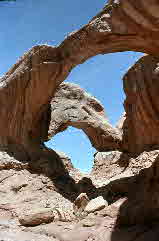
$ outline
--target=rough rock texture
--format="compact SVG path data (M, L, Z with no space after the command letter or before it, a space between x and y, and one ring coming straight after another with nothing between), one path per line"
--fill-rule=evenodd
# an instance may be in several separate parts
M104 109L103 107L97 99L88 94L82 89L77 85L70 83L64 83L60 85L51 102L51 119L49 129L49 135L53 136L59 132L66 130L68 126L72 126L83 130L86 134L90 140L93 146L99 151L104 151L116 149L121 149L121 135L119 131L111 126L105 116Z
M128 167L129 167L129 161L130 157L128 153L124 153L117 151L114 151L110 152L98 152L95 154L94 161L93 169L92 170L91 175L96 176L96 179L97 177L99 183L102 182L102 179L109 179L126 171L126 170L131 171Z
M53 67L57 64L49 62L49 60L54 53L54 48L46 46L35 46L27 53L7 72L5 76L1 78L0 85L0 102L3 107L0 112L1 116L0 131L1 132L0 139L0 148L8 150L19 159L23 160L27 160L31 157L34 158L36 151L37 145L40 150L40 144L46 140L48 135L49 117L49 99L51 99L56 83L51 79L57 70ZM7 102L5 101L7 96Z
M95 179L93 174L85 176L82 175L77 177L76 171L69 162L69 158L61 154L61 165L59 153L59 163L55 163L54 169L54 162L50 160L44 160L42 169L32 169L30 163L23 165L17 167L18 161L12 157L7 156L8 164L7 169L5 164L1 164L1 174L0 187L1 196L0 205L0 239L5 241L12 240L19 241L17 240L32 241L37 240L62 241L74 240L81 241L87 240L120 241L127 241L158 240L158 181L158 157L159 151L154 151L150 152L145 152L130 161L129 165L132 172L130 177L118 174L111 178L104 176L104 168L99 165L98 174ZM98 211L89 214L85 213L78 213L73 207L73 203L82 191L81 190L87 191L83 196L88 196L87 201L93 203L100 197L107 201L109 205ZM121 157L119 153L112 152L112 157L120 160ZM65 172L60 167L63 162L63 167L70 166L70 170ZM106 182L98 186L98 180L100 176ZM48 172L48 163L52 162L52 173ZM62 171L58 175L53 173L58 168ZM3 159L7 154L1 152L1 163ZM72 172L76 176L76 180L68 174ZM110 160L111 152L108 155L108 161ZM97 173L97 167L98 163L96 163L96 175ZM123 169L122 174L127 173ZM67 159L66 163L63 161ZM77 204L82 205L82 203Z
M104 207L108 205L106 201L102 196L100 196L90 201L85 208L85 211L88 213L92 213L99 210L104 208Z
M6 106L0 109L1 118L0 125L0 146L10 149L11 145L15 155L17 154L17 146L21 149L19 154L21 159L36 158L40 155L38 150L40 144L48 139L47 134L50 116L50 102L58 86L69 74L73 67L82 63L89 58L98 54L103 54L113 52L130 50L146 52L147 53L157 55L159 45L157 40L159 36L158 17L158 11L159 5L156 0L137 1L125 0L113 0L105 6L103 10L86 25L79 30L70 34L59 46L55 47L47 46L43 45L34 47L27 53L7 72L5 76L1 78L0 87L0 100L1 106ZM5 101L7 97L7 102Z
M116 127L122 134L123 132L123 124L126 118L126 113L124 112L119 120L116 125Z
M35 211L33 210L29 212L27 212L21 216L19 218L19 222L24 226L35 226L45 223L49 223L53 221L54 220L54 216L53 209L49 208L45 208L41 209L38 210L37 208Z
M76 199L74 202L73 206L74 210L74 213L78 213L81 214L85 209L85 208L89 202L90 201L86 193L81 193Z
M159 150L153 150L155 151L143 152L139 156L133 157L130 156L125 163L125 170L123 166L119 164L122 163L122 153L117 152L108 153L108 155L105 153L97 153L96 157L96 161L93 168L91 176L93 182L96 186L102 192L105 186L105 198L111 203L123 197L127 198L121 206L119 212L118 211L117 223L127 225L146 224L158 221L158 182L157 180L158 176ZM109 165L103 164L108 160ZM117 167L114 166L116 163ZM124 162L124 155L123 160Z
M124 90L126 95L126 99L124 104L126 113L126 118L123 124L123 141L125 149L135 153L140 153L145 150L149 150L156 149L159 145L159 127L158 123L159 117L158 97L159 87L159 80L158 82L159 74L159 58L147 55L143 57L131 68L129 70L124 77Z
M136 175L138 175L141 170L144 169L150 168L155 161L159 154L159 150L155 150L153 151L146 151L140 154L141 155L132 156L131 153L125 153L117 151L107 152L97 152L95 155L94 160L94 164L90 175L93 180L95 180L96 185L101 186L110 182L116 179L130 177Z
M158 130L158 84L159 26L159 4L157 0L110 0L103 10L86 25L79 30L71 34L57 47L43 45L34 47L19 60L0 80L0 151L0 191L1 195L0 204L0 239L6 241L10 240L67 241L145 241L149 240L158 241L159 227L159 203ZM121 148L117 151L119 145L111 147L106 143L106 149L115 150L110 153L96 153L94 169L91 174L84 176L71 165L69 159L45 147L43 142L48 140L48 132L51 118L54 114L56 104L53 97L60 96L61 91L66 92L64 98L68 100L69 93L68 84L59 86L74 67L95 55L128 50L141 51L157 57L147 56L142 58L127 74L124 79L124 85L126 96L125 107L126 115L122 125L118 128L123 136ZM73 209L73 203L81 193L86 193L90 201L101 196L110 204L105 208L89 215L85 213L78 215ZM101 137L96 131L95 125L91 123L91 133L87 128L81 126L80 119L76 112L75 117L63 118L64 129L74 121L70 118L75 118L77 127L83 129L89 137L94 146L100 151ZM96 124L99 115L103 116L103 109L97 111L94 105L99 104L95 99L91 105L87 102L89 98L84 92L80 102L84 107L85 111L95 109L95 115L90 117L89 121L94 119ZM106 130L106 142L111 138L110 144L114 145L114 136ZM71 100L74 106L78 98L77 94ZM24 227L23 225L36 225L35 227ZM51 100L54 105L51 114ZM64 108L60 111L67 113ZM67 106L70 114L70 105ZM57 108L63 108L59 104ZM96 138L100 143L99 147Z

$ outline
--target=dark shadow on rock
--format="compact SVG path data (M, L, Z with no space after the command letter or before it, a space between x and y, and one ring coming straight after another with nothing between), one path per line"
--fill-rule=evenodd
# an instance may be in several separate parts
M121 227L116 227L112 233L112 235L110 241L151 241L158 241L159 231L159 223L152 223L151 226L145 225L137 225Z
M116 221L111 237L111 241L132 241L130 240L137 241L150 241L148 240L158 241L158 237L159 231L158 232L159 222L159 157L157 157L155 161L150 168L146 168L141 170L139 174L133 177L132 181L128 186L127 198L122 204L119 209Z
M115 225L113 229L111 237L111 241L119 241L121 240L116 238L119 236L119 232L123 232L122 236L127 235L128 229L132 238L135 232L138 237L138 233L142 233L152 228L149 226L155 223L159 220L159 203L158 199L159 187L159 158L157 158L151 167L146 169L141 170L139 174L135 176L125 177L116 176L116 179L111 180L101 187L97 188L95 186L90 178L81 176L80 178L75 180L70 174L69 176L69 171L74 172L76 171L70 162L61 158L59 154L52 150L43 146L41 149L38 160L29 160L29 170L31 173L42 174L48 177L52 182L56 192L60 193L63 197L73 202L74 202L78 195L82 192L86 193L90 199L92 199L99 196L103 196L104 199L108 201L109 205L115 202L123 197L127 198L122 204L119 209L118 214ZM128 239L124 238L120 241L130 241L134 239Z
M114 203L121 198L126 197L125 201L120 206L115 224L111 232L111 241L150 241L148 240L158 241L158 237L159 231L158 232L159 208L158 196L159 190L159 160L158 156L152 166L146 169L141 170L139 174L135 176L125 177L116 176L116 179L111 180L101 187L96 188L91 179L87 177L79 178L80 181L75 180L69 173L69 171L74 172L76 171L68 160L63 158L59 154L52 150L43 146L40 152L39 159L29 161L29 170L31 173L42 174L48 177L52 182L56 192L60 193L64 197L72 202L73 202L79 194L83 192L87 194L90 199L101 196L108 201L109 205ZM125 162L122 166L126 167Z
M44 147L40 159L35 161L30 161L30 168L31 172L38 173L42 173L50 178L58 193L59 193L64 197L68 199L72 202L75 200L80 193L86 193L90 200L91 199L101 196L110 203L119 198L127 195L128 191L128 183L131 183L133 178L131 177L122 178L111 181L108 184L98 188L96 188L92 181L89 177L84 177L80 176L78 181L69 175L69 171L74 172L74 176L79 174L77 170L72 166L71 162L69 163L62 159L60 155L51 149Z
M120 207L118 213L117 218L113 227L111 230L111 236L109 240L114 241L158 241L159 215L159 203L158 199L159 187L159 160L158 156L151 167L141 170L139 174L135 176L121 178L116 175L116 179L111 180L101 187L97 188L94 185L91 179L87 177L81 178L79 182L69 175L69 171L74 172L75 170L69 162L54 151L43 146L40 152L39 159L29 161L29 172L37 174L42 174L48 177L52 182L55 188L54 190L70 201L73 202L80 193L83 192L87 193L90 200L98 196L103 196L108 201L109 205L114 203L123 197L125 198ZM114 216L112 220L116 220Z
M129 165L130 159L132 156L131 157L130 153L127 152L123 152L120 157L118 161L116 162L118 163L120 167L124 167L125 170Z
M69 171L73 171L75 176L77 171L77 175L79 175L78 171L74 168L73 167L71 163L67 163L66 160L62 159L60 155L54 151L48 148L44 148L44 152L40 159L35 161L31 161L30 164L30 168L31 172L36 173L42 173L46 176L49 177L53 184L57 192L61 194L64 197L72 202L74 202L78 195L82 192L86 192L91 200L95 196L96 192L96 188L95 187L92 183L91 179L85 177L78 181L69 175Z
M35 155L33 159L30 159L26 152L19 146L20 149L17 149L15 145L11 144L13 148L9 148L8 154L12 157L14 157L15 161L17 160L22 163L28 163L28 170L32 173L38 174L42 174L46 176L51 180L56 191L64 197L72 202L73 202L81 192L86 193L90 200L91 199L101 196L105 199L111 204L114 200L114 199L127 193L127 182L129 178L121 178L120 180L116 180L112 181L106 185L97 189L90 178L86 177L79 176L76 180L70 175L69 176L69 171L73 172L73 176L80 175L79 171L76 170L71 163L71 160L63 157L59 154L53 150L48 148L44 145L41 145L37 150L37 154L35 149Z
M49 178L52 182L57 192L67 199L68 199L73 202L75 199L77 195L78 191L77 189L75 180L69 175L69 169L71 169L72 168L71 163L67 162L66 160L62 159L60 155L53 150L45 147L44 145L39 159L35 161L36 160L32 160L30 163L30 171L34 173L38 173L41 174L41 173Z

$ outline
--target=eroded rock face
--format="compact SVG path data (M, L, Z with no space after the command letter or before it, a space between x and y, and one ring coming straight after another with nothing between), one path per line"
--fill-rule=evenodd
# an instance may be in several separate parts
M91 178L95 186L98 186L100 191L103 191L105 186L106 197L111 204L122 197L127 198L124 202L118 211L117 223L121 225L128 225L147 224L154 221L158 221L158 211L157 213L158 205L158 173L159 168L158 164L159 156L159 151L157 150L152 151L144 152L139 155L135 157L123 155L124 154L119 152L101 153L97 153L96 156L94 167L91 174ZM109 164L107 165L107 160Z
M158 161L159 156L158 155L153 159L153 155L151 158L154 162L147 168L142 169L139 173L139 174L134 177L134 181L129 187L128 196L127 194L128 199L125 202L121 207L120 210L120 215L118 219L119 223L122 224L130 225L139 224L149 224L151 218L151 223L158 221L159 217L157 212L159 204L158 200L158 192L159 188L157 178L158 180L158 174L159 170Z
M116 125L116 127L122 134L123 132L123 124L126 118L126 112L124 112L118 121Z
M78 63L83 63L86 59L95 55L99 54L122 51L126 51L130 50L144 52L156 55L158 51L158 44L156 40L159 36L158 21L158 12L159 5L156 0L148 0L144 1L140 0L136 2L129 0L111 0L103 9L100 13L95 16L90 22L78 31L71 33L62 43L58 48L62 49L64 54L67 54L68 60L70 60L70 64L74 66Z
M93 162L93 166L92 170L91 175L95 176L99 183L104 179L107 180L114 177L119 175L125 171L127 171L126 170L131 172L129 168L130 157L128 153L123 153L119 151L114 151L110 152L97 152L95 155Z
M111 181L117 179L131 176L138 175L141 170L150 168L155 161L159 154L159 150L154 150L152 151L145 151L140 154L141 155L132 156L131 153L125 153L117 151L107 152L97 152L95 155L93 162L93 167L91 173L91 175L97 185L100 186L107 184Z
M119 237L123 241L127 241L131 240L136 241L145 240L149 237L149 241L153 237L155 238L151 240L157 241L158 237L158 182L158 157L159 151L154 151L150 152L145 152L135 158L129 163L129 167L132 171L132 176L124 178L124 174L127 170L122 170L121 175L117 174L112 178L105 178L105 182L99 187L92 175L86 178L94 181L91 188L94 192L95 196L90 196L90 204L95 202L95 206L99 204L98 199L102 199L104 209L98 211L98 207L90 211L95 213L78 216L74 214L73 204L79 194L81 182L71 178L68 173L62 174L55 179L52 169L52 177L48 171L45 160L41 173L30 167L22 165L17 170L17 165L18 161L12 158L8 159L8 165L10 169L6 168L6 164L1 165L0 192L1 192L0 209L0 238L7 241L8 239L15 240L38 240L61 241L73 240L82 241L90 239L108 241L120 241ZM104 179L100 168L97 176ZM120 154L115 154L114 159L120 159ZM74 168L69 165L72 172ZM67 158L62 155L62 160ZM68 160L63 164L68 165ZM145 166L142 166L143 159ZM89 193L85 185L85 190ZM109 205L105 205L107 200ZM151 224L154 220L155 224ZM81 174L81 181L83 178ZM110 197L112 191L112 197Z
M65 130L68 126L72 126L83 130L86 134L95 148L100 151L104 151L108 150L119 149L121 145L121 136L119 131L111 126L105 116L104 108L98 100L94 97L88 94L82 89L77 85L70 83L64 83L60 85L51 102L51 120L49 128L49 135L53 136L59 132Z
M158 123L159 115L159 109L158 104L159 100L158 96L159 90L159 74L158 70L159 62L159 58L151 56L144 56L132 67L129 70L124 77L124 90L126 95L126 99L124 105L126 113L126 117L123 123L123 143L125 150L135 153L139 153L145 150L149 150L156 149L159 145L159 127Z
M78 31L71 33L58 47L44 46L35 46L18 61L5 76L1 78L0 103L2 107L0 113L1 117L0 126L0 146L4 146L10 148L9 145L21 145L21 149L28 154L29 158L37 158L37 149L41 143L47 140L47 134L50 117L50 108L49 104L58 87L69 74L73 67L84 62L89 58L98 54L130 50L139 51L157 55L159 45L157 39L159 38L158 13L159 4L154 0L141 1L136 2L125 0L113 0L105 6L103 10L86 25ZM16 147L14 151L16 152Z
M159 46L159 27L158 23L159 11L159 3L155 0L136 1L128 0L111 0L103 10L86 25L78 31L71 34L57 47L45 46L36 46L23 56L0 81L0 102L1 106L0 113L0 149L5 152L1 154L0 167L1 171L0 188L1 197L0 202L0 238L4 240L38 240L71 241L98 240L109 241L132 241L151 240L158 241L158 222L159 218L158 181L158 151L141 153L138 157L134 154L139 153L148 148L158 146L158 57L145 56L129 71L125 78L125 90L127 98L125 103L126 117L123 126L123 139L122 148L131 154L129 160L124 167L118 161L122 157L117 151L114 157L103 158L114 166L115 171L104 164L99 165L101 154L98 154L97 165L102 166L108 171L105 177L105 181L100 186L96 185L96 177L102 176L96 171L95 177L84 177L79 175L78 179L73 178L55 153L49 151L41 144L48 139L48 131L51 115L51 108L50 103L58 87L74 67L95 55L128 50L139 51L158 56ZM101 211L93 216L82 217L87 220L74 222L74 218L72 204L83 190L91 200L102 195L110 204L105 211ZM38 207L46 212L41 223L40 216L31 216L31 222L38 221L38 227L26 228L20 226L18 221L23 213ZM65 216L66 207L66 216L70 215L70 225L59 223L40 225L43 221L52 221L52 213L47 213L48 208L56 208L60 204L60 215ZM81 117L84 130L99 151L102 144L100 133L96 133L96 128L93 123L93 130L88 130L83 119ZM93 117L97 121L97 116L103 117L103 108L100 112L93 106L98 103L94 99L91 109L87 102L89 98L84 93L81 102L87 107L85 111L94 109L98 114ZM70 117L63 120L73 126L76 120L77 127L81 128L81 119ZM115 143L112 133L108 134L106 129L106 142L111 136L111 145ZM74 172L73 168L68 161L67 166ZM131 171L128 176L126 171ZM130 228L121 225L129 225ZM62 218L57 221L68 219ZM105 128L100 126L101 130Z
M7 72L5 76L1 78L0 87L0 103L2 107L0 111L1 116L0 131L0 147L11 149L12 147L12 152L17 152L17 145L21 150L21 154L25 153L27 155L26 159L30 158L30 156L34 154L34 147L47 140L49 122L50 118L49 113L49 100L51 100L53 92L57 84L52 80L59 70L59 64L55 63L56 55L56 48L45 46L35 46L27 53ZM54 62L50 61L53 56Z

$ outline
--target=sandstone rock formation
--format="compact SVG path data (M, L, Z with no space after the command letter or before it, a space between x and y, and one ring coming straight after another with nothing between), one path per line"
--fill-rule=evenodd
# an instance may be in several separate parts
M124 104L126 113L126 118L123 124L123 141L125 149L129 151L129 152L140 153L145 150L157 149L159 145L159 128L158 124L159 120L158 101L158 97L159 85L158 81L159 75L158 68L159 62L159 58L147 55L143 57L131 68L129 70L124 77L124 90L126 95L126 99Z
M29 163L21 164L15 159L1 152L1 163L3 163L3 158L6 157L8 164L6 169L5 161L1 166L1 171L0 190L1 194L0 207L0 238L7 241L8 239L17 241L20 240L38 240L61 241L74 240L81 241L94 239L95 240L112 241L147 240L151 239L157 241L158 219L158 171L158 157L159 151L154 151L150 152L145 152L136 158L131 159L129 165L132 172L128 178L117 174L113 179L102 175L108 169L99 167L97 176L97 169L95 179L92 173L90 177L87 174L87 182L92 179L92 184L86 185L86 179L84 186L87 194L92 202L98 199L92 200L96 197L102 196L110 205L98 211L85 215L77 216L73 209L73 202L81 192L82 185L84 177L82 175L75 180L68 174L71 172L77 172L69 164L69 159L65 162L60 163L60 159L66 161L66 156L59 157L59 161L54 165L53 160L40 162L43 169L36 170L31 167ZM65 167L69 166L71 167L66 174L61 168L62 163ZM58 175L53 175L57 168L62 172ZM98 178L105 180L99 187ZM47 162L53 163L49 170ZM120 155L116 155L116 159L120 159ZM122 170L122 174L128 170ZM115 156L114 151L111 156ZM145 165L143 167L143 159ZM130 226L124 226L125 224Z
M124 112L118 121L116 125L116 127L122 134L123 132L123 124L126 118L126 112Z
M49 129L49 135L53 136L59 132L65 130L68 126L72 126L83 130L86 134L90 140L93 146L99 151L104 151L116 149L121 149L121 135L119 131L111 126L105 116L104 108L97 99L88 94L82 89L77 85L69 83L64 83L60 85L51 102L51 119Z
M129 164L131 156L127 153L125 153L117 151L113 151L109 152L98 152L96 153L93 161L94 163L91 174L96 177L97 181L98 180L100 186L100 181L101 183L103 179L105 179L107 180L121 174L122 173L126 171L126 170L129 171L131 175L132 175L131 171L129 167Z
M34 47L19 60L0 80L0 101L1 105L0 114L0 191L1 195L0 204L0 239L5 241L9 239L13 241L25 240L84 241L98 240L107 241L137 241L158 240L158 222L159 218L158 170L158 72L159 26L158 21L159 13L159 3L155 0L112 0L105 6L103 10L86 25L76 32L72 33L57 47L43 45ZM124 79L124 87L126 95L125 108L126 114L123 122L118 128L122 135L122 142L118 131L110 126L101 125L101 120L105 120L103 108L98 102L76 86L67 84L61 84L75 66L82 63L94 55L127 50L141 51L154 56L144 56L134 67L129 70ZM51 136L63 130L71 125L84 130L97 150L113 150L113 152L96 153L94 166L91 175L84 176L72 166L69 159L64 156L46 148L42 143L48 139L49 125ZM77 216L73 209L73 203L81 193L86 193L89 200L95 199L101 196L106 200L109 205L103 209L85 216ZM55 116L56 107L67 116ZM58 101L62 101L61 96L70 103L63 106ZM79 101L84 108L77 113L80 108ZM119 135L117 143L113 140ZM89 117L84 113L89 111ZM71 104L74 108L73 113L71 108Z
M137 3L129 0L121 0L119 1L113 0L95 17L86 25L76 32L72 33L57 47L45 46L35 46L18 61L5 76L1 78L0 103L6 108L1 108L1 117L0 130L1 134L0 141L0 146L7 148L10 146L19 146L21 149L22 159L35 158L39 156L37 149L41 143L47 140L47 133L50 116L50 108L49 104L58 86L67 76L73 67L82 63L89 58L98 54L103 54L113 52L131 50L144 52L157 55L158 45L157 39L159 34L158 27L158 3L154 0L138 1ZM4 101L7 96L7 103ZM13 148L15 153L17 148ZM48 125L46 124L48 120Z

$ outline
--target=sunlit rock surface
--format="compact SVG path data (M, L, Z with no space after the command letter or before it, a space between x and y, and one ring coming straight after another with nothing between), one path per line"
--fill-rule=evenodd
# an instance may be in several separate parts
M159 58L147 55L143 57L133 66L129 70L124 77L124 90L126 95L126 99L124 103L126 114L126 118L123 123L123 141L126 150L136 153L140 153L145 150L149 150L156 149L159 145L159 100L158 96L159 90Z
M86 25L79 30L69 35L59 46L55 47L45 45L32 47L0 80L0 102L1 106L0 113L0 191L1 195L0 204L0 239L6 241L31 240L52 241L121 241L158 241L159 227L159 189L158 182L159 178L158 155L158 73L159 37L159 4L157 0L112 0ZM100 151L105 151L96 154L93 169L91 175L85 175L74 169L69 159L44 146L43 142L48 140L48 133L51 119L54 113L56 104L54 101L60 91L60 84L66 79L72 68L95 55L128 50L139 51L155 56L145 56L134 66L128 72L124 78L124 89L126 94L125 107L126 114L122 123L115 132L119 132L122 137L121 147L115 146L112 136L112 127L103 131L106 137L102 143L102 137L95 125L99 116L103 117L103 107L95 100L89 105L88 97L84 92L81 102L86 112L94 109L95 113L89 117L87 121L95 120L94 124L90 123L91 131L86 128L87 123L78 115L70 116L64 120L71 125L76 122L77 126L85 131L94 146ZM86 212L76 213L73 208L73 204L81 193L85 193L90 201L102 196L109 205L98 211L88 214ZM55 128L49 134L53 135L59 131ZM68 99L69 92L67 88L64 97ZM106 142L106 149L99 149ZM76 95L71 101L79 100ZM61 112L67 113L66 109L61 108ZM51 111L51 103L55 103L53 108ZM60 131L68 127L64 125ZM59 127L62 125L57 120ZM111 142L107 142L111 136ZM80 119L83 123L81 127ZM107 152L108 148L111 152Z
M51 137L60 132L66 130L68 126L72 126L83 130L90 140L93 146L99 151L104 151L116 149L120 149L121 145L121 135L119 131L111 126L106 118L104 108L98 100L94 97L89 94L77 85L70 83L64 83L60 85L51 102L51 120L49 128L49 134Z

